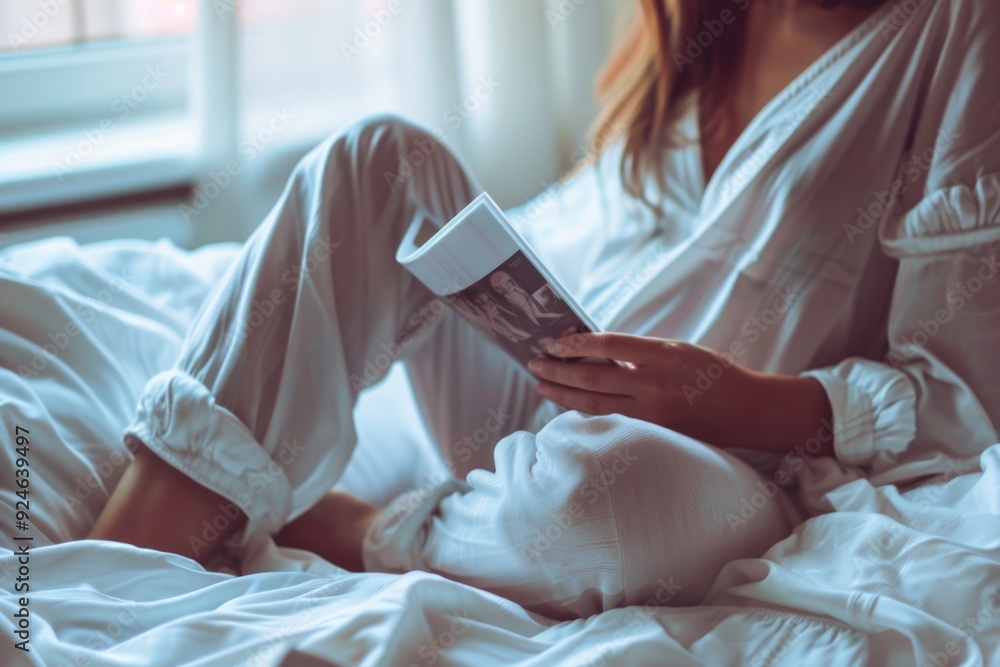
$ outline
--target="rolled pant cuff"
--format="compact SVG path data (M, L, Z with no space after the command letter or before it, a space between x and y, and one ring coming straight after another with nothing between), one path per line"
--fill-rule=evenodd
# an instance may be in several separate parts
M414 570L426 570L430 567L425 561L423 553L431 522L443 499L456 492L467 492L471 488L465 481L449 476L436 483L430 482L398 496L381 512L369 528L363 543L363 561L366 572L402 573Z
M249 519L245 528L234 540L238 544L244 544L249 536L259 532L271 534L279 530L291 512L291 486L282 466L270 456L241 421L229 411L216 403L209 389L193 377L179 370L170 370L158 374L149 380L140 400L135 420L124 432L125 440L137 439L158 456L190 478L238 506ZM226 507L220 508L220 516L229 516ZM209 525L219 517L206 516Z

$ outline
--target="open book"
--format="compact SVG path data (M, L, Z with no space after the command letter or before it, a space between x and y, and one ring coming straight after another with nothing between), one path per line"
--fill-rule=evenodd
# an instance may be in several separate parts
M545 355L545 343L575 333L599 331L598 327L550 273L488 194L483 193L446 225L438 230L418 217L406 234L397 252L396 259L436 295L452 307L523 366L532 358Z

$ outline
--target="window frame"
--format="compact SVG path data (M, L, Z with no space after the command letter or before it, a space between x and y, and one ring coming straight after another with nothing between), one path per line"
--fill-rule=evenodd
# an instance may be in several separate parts
M108 40L0 54L0 88L5 99L16 99L16 104L0 104L0 215L15 215L32 210L194 184L210 162L232 145L236 130L236 11L219 11L213 6L220 0L200 0L197 25L190 34ZM31 167L19 168L25 157L51 148L60 141L70 149L67 137L87 138L86 132L101 131L101 123L110 119L130 128L147 131L154 140L131 152L122 132L107 131L108 144L114 143L116 158L83 164L64 174L35 162ZM122 96L153 82L157 66L170 73L134 107L136 98L121 100ZM169 139L156 143L157 133Z
M4 91L4 104L0 106L0 127L5 132L42 132L53 126L78 125L110 115L120 115L119 110L111 108L124 96L125 109L153 112L171 109L183 110L187 104L192 36L165 37L119 40L49 48L13 54L0 54L0 90ZM145 98L138 92L133 99L131 94L137 87L144 89ZM85 87L72 85L81 80L89 82Z

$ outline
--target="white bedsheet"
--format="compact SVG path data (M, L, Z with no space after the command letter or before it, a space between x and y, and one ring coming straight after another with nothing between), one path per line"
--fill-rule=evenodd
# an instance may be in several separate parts
M190 255L165 244L118 243L80 248L62 238L0 252L0 514L0 665L486 665L495 664L646 665L1000 665L1000 444L983 454L980 471L958 471L904 496L857 480L830 493L825 500L838 511L809 520L760 559L733 562L721 573L703 606L695 608L639 607L615 610L587 620L559 624L533 615L496 596L428 574L348 574L305 552L277 549L268 538L252 542L241 577L207 571L188 559L111 543L66 542L84 535L121 472L119 434L147 377L171 364L187 321L233 253L231 247L214 247ZM14 527L12 445L17 424L31 430L33 548L30 557L30 654L15 650L17 556L12 554ZM387 461L375 459L364 435L345 484L378 501L435 466L422 443L383 431L373 435L399 455L395 476L378 475ZM58 332L89 303L92 307L111 296L108 304L60 348ZM38 376L17 373L49 341L58 346Z

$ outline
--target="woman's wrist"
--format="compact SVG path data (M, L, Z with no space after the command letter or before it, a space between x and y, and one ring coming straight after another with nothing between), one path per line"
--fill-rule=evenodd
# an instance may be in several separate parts
M810 377L766 374L747 371L749 377L747 397L742 410L743 422L747 425L748 447L764 451L789 452L814 440L821 442L821 448L816 456L834 456L833 438L830 425L833 419L833 411L825 389L821 383Z

